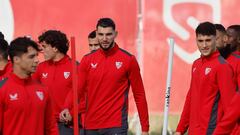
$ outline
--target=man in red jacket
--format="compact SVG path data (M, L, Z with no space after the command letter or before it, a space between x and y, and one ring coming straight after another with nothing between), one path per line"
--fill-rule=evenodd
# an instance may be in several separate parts
M228 56L232 53L231 46L232 45L228 44L228 38L226 30L222 24L214 24L216 28L216 47L221 55L221 56L225 58L225 59L229 57Z
M12 70L12 65L10 61L8 61L8 42L4 39L4 35L0 32L0 81L6 77L7 77L7 76Z
M64 108L64 103L67 96L72 89L72 66L71 59L67 54L67 52L69 48L69 42L66 35L62 32L57 30L48 30L38 37L40 43L42 47L44 56L46 60L45 62L40 63L35 74L32 76L46 86L48 87L50 95L53 101L53 105L55 113L55 117L58 124L60 135L73 135L73 128L68 124L63 121L59 120L59 115L60 111Z
M240 25L230 25L227 29L228 40L228 44L230 44L232 52L237 51L235 50L239 50L240 46Z
M211 135L216 126L221 119L234 94L236 90L236 85L234 82L234 76L232 68L216 50L216 30L214 24L209 22L205 22L198 25L196 29L196 39L198 48L201 54L201 57L195 61L192 66L192 75L190 88L187 95L183 111L175 135L179 135L184 134L188 130L189 135Z
M96 36L96 31L95 30L93 31L90 33L89 32L88 38L89 48L90 52L95 51L100 48L99 42Z
M214 135L239 135L240 133L240 126L238 125L240 121L240 105L239 107L240 99L240 94L238 91L237 93L232 100L232 101L227 110L224 114L223 118L222 119L217 126L213 134Z
M124 50L120 48L114 41L117 35L117 31L115 29L115 23L109 18L103 18L98 21L96 28L97 35L100 45L100 49L92 53L85 55L82 60L79 66L78 73L79 71L79 97L83 96L86 89L87 97L87 107L85 115L85 135L100 135L104 134L123 135L127 135L128 125L127 121L128 117L128 96L130 85L131 85L133 93L137 106L141 124L142 130L142 135L147 135L149 130L148 109L142 80L139 67L135 57L131 54ZM69 114L69 112L67 108L61 112L62 119L67 119L63 116ZM72 103L71 104L72 99L70 97L65 107L71 109Z
M51 99L50 99L45 87L41 84L31 79L31 75L36 69L38 62L38 57L37 55L39 50L38 46L35 42L28 38L24 37L20 37L12 41L9 48L9 52L10 58L13 64L13 73L10 73L9 76L0 82L0 134L3 135L58 135L58 131L56 121L55 123L54 117Z

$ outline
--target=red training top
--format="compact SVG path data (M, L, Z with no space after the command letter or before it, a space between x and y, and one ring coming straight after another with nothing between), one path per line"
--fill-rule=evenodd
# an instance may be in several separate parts
M142 80L139 67L135 57L124 50L120 48L115 43L114 47L107 51L100 49L94 52L84 56L80 64L78 72L79 72L79 97L81 97L86 91L87 95L87 109L85 115L85 129L97 129L119 127L127 127L128 109L128 96L130 85L131 85L134 97L138 110L142 127L142 131L149 131L149 124L148 109ZM70 97L66 105L66 107L70 108L72 101Z
M2 135L58 135L58 131L56 122L54 118L54 115L52 106L51 101L49 97L45 87L30 78L25 79L21 79L13 73L6 78L0 82L0 130Z
M236 85L234 82L234 76L232 68L224 59L219 53L218 50L207 57L202 57L194 61L192 68L192 75L190 88L187 95L183 111L181 117L180 121L177 128L177 132L185 133L188 128L189 135L195 135L212 134L214 129L215 129L217 124L221 119L224 112L225 112L228 105L236 91Z

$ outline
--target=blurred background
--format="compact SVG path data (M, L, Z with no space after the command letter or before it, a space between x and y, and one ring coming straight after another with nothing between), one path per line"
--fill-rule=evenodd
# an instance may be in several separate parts
M16 37L25 35L30 36L36 40L39 35L46 30L51 29L58 29L66 33L70 39L71 35L76 38L77 58L80 61L83 55L89 52L88 48L87 37L89 33L94 30L98 19L104 17L110 17L115 21L118 34L116 41L122 48L137 56L144 82L149 108L151 128L151 134L161 134L162 116L163 112L167 73L167 67L169 46L168 37L174 37L175 43L172 83L171 89L170 104L169 131L174 131L178 122L189 86L191 65L194 60L200 56L195 43L195 35L194 30L199 23L203 21L210 21L214 23L220 23L227 27L233 24L240 24L240 11L238 8L239 0L0 0L0 29L5 35L9 42ZM133 134L138 134L139 129L137 117L137 111L132 94L130 91L129 111L130 117L129 122L130 132Z

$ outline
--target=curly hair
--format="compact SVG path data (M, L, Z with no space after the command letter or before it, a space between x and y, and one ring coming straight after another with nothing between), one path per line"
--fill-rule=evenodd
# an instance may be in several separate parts
M48 30L38 37L39 43L43 42L47 42L46 43L51 45L51 46L56 48L60 52L64 54L67 54L67 52L69 48L69 40L67 38L66 34L58 30Z

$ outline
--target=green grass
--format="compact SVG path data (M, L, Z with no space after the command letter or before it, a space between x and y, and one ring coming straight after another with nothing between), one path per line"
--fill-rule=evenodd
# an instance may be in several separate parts
M163 115L150 115L150 135L161 135L162 133L162 127L163 119ZM170 116L169 114L169 118L168 125L169 125L168 129L172 132L174 132L177 126L179 119L180 115L176 114L175 115L171 114ZM134 126L132 128L130 125L129 129L129 133L127 134L131 135L135 135L135 131ZM132 118L131 116L129 119L130 123L132 119Z

